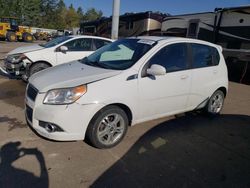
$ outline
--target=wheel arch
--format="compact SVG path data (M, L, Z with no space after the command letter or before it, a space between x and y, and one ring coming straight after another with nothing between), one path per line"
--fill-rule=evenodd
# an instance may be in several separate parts
M133 115L131 110L127 105L120 103L115 103L107 105L109 106L113 105L111 106L117 106L123 110L124 110L124 111L126 114L128 118L129 123L129 127L132 123Z
M45 64L49 66L49 67L53 67L52 66L49 62L45 61L37 61L33 62L30 64L26 70L26 73L28 77L32 76L30 74L30 70L31 72L32 67L40 63L43 64Z
M219 90L222 91L225 97L226 97L227 93L227 91L226 87L221 87L219 88L215 91Z
M112 103L108 104L104 106L95 113L90 121L91 122L92 120L96 115L97 114L101 111L108 107L112 106L116 106L122 109L126 114L128 118L129 124L129 126L131 126L133 118L133 115L131 109L126 105L122 103Z
M49 65L51 68L52 66L52 64L46 61L40 60L38 61L32 62L29 67L29 69L33 66L39 63L41 63Z

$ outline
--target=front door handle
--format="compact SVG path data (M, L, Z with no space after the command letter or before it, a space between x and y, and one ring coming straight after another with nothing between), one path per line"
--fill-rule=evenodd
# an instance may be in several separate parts
M188 77L188 75L182 75L181 77L182 81L183 79L187 79Z

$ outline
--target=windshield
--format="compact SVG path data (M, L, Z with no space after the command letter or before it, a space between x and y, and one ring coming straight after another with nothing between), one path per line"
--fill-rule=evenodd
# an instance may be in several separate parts
M100 67L108 69L123 70L127 69L133 65L147 52L156 44L156 42L151 40L143 39L139 39L133 38L135 39L124 39L118 40L105 46L101 48L91 55L86 58L82 59L82 63L89 65Z
M72 38L73 37L66 36L62 36L64 37L59 37L52 40L44 44L40 44L40 46L47 48L53 47L59 44L68 40Z

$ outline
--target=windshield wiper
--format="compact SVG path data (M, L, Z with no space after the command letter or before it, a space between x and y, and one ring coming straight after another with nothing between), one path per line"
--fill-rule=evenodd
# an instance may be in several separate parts
M107 68L101 64L97 61L90 61L89 59L85 58L82 60L81 61L81 62L87 65L88 65L96 67Z

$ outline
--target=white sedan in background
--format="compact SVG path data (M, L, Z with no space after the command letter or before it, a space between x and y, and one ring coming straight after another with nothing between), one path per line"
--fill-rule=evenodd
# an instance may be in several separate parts
M81 59L89 55L99 48L111 42L111 39L93 36L88 36L81 35L77 36L67 36L59 37L51 41L44 44L37 44L29 46L17 48L8 53L4 61L4 70L10 75L14 77L21 77L26 80L33 74L41 70L54 66L68 62Z

